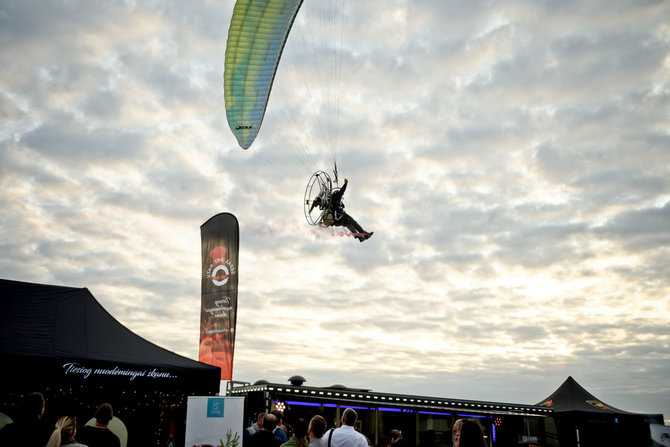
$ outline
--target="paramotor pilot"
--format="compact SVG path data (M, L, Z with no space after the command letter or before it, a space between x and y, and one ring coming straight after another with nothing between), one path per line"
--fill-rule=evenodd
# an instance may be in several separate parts
M348 179L345 179L342 187L331 192L326 189L321 190L318 197L313 201L310 208L310 212L317 206L321 207L325 203L329 204L323 210L321 214L321 221L326 226L346 226L361 243L370 238L374 232L366 232L358 223L354 218L344 211L344 205L342 201L342 197L348 184Z

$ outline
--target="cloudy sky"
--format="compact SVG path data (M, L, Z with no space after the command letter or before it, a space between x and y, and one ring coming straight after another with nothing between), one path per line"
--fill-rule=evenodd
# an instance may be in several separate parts
M384 0L346 1L338 7L342 37L324 37L307 0L285 50L262 131L249 151L240 150L226 122L223 86L224 53L233 1L197 1L1 0L0 17L0 278L88 288L111 314L136 333L182 355L197 358L200 294L200 225L218 212L232 212L240 222L239 305L234 380L284 382L299 373L313 386L340 384L379 391L533 404L550 395L569 375L609 405L636 412L670 413L670 4L661 0L521 1ZM315 169L330 170L328 143L316 128L326 123L337 128L336 157L341 178L350 179L345 201L348 211L374 236L366 243L306 224L301 203L307 179ZM334 80L321 75L324 42L337 50L340 71ZM340 113L324 104L334 96Z

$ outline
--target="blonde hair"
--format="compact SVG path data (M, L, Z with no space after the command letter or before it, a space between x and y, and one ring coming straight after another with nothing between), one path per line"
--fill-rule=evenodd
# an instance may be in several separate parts
M55 428L51 435L46 447L60 447L63 439L68 440L71 438L73 438L76 430L76 419L68 416L64 416L59 418L55 425Z

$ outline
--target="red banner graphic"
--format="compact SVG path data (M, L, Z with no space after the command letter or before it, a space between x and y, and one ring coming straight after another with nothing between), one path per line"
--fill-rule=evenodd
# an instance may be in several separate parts
M237 220L231 213L221 213L211 218L201 226L202 275L201 318L199 356L199 361L221 367L221 380L232 380L237 304L238 263L239 241L239 228Z

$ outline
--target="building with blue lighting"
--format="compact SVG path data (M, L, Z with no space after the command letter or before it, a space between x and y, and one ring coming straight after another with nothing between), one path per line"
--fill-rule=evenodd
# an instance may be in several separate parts
M289 424L298 418L310 419L318 414L325 418L329 428L339 426L342 411L346 408L354 408L359 416L356 429L367 437L373 446L385 446L392 429L401 429L408 444L423 447L452 447L452 432L455 421L462 418L473 418L481 422L489 447L632 447L652 446L650 424L663 425L663 414L637 414L614 408L596 398L570 377L553 393L540 403L532 405L383 393L337 385L326 387L304 387L305 378L294 376L289 379L290 385L259 381L253 384L237 382L229 383L227 394L246 397L245 418L249 426L259 413L275 409L283 410L285 423ZM427 440L433 436L436 442L428 445Z
M245 419L247 426L254 422L257 414L275 409L283 410L285 423L289 425L298 418L310 419L317 414L325 417L329 428L339 426L342 411L346 408L354 408L358 414L357 430L364 434L374 446L381 445L393 429L400 429L409 445L418 445L434 435L438 446L451 446L453 423L460 418L475 418L480 421L489 445L493 447L512 446L538 446L555 447L559 445L553 409L542 406L383 393L337 385L326 387L311 387L302 385L305 380L299 376L293 376L288 385L259 381L253 384L234 382L228 386L228 395L246 396Z

